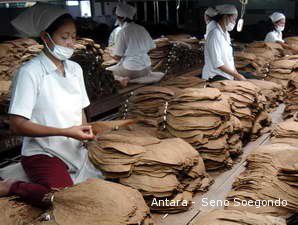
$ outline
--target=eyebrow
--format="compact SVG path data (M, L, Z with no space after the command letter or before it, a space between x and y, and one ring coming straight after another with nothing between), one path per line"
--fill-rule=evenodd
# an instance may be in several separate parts
M62 35L66 35L64 34L69 35L74 35L75 34L76 36L77 32L72 32L74 33L68 32L63 32Z

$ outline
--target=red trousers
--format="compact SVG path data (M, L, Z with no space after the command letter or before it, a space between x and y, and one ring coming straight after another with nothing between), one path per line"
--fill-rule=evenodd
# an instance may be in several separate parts
M52 189L69 187L73 185L73 182L68 171L68 167L63 161L56 157L50 157L46 155L33 155L35 156L22 157L21 162L24 169L28 177L32 183L23 182L19 181L15 182L11 187L10 192L11 195L16 195L20 197L30 204L41 207L47 207L48 205L42 201L45 195L51 191Z

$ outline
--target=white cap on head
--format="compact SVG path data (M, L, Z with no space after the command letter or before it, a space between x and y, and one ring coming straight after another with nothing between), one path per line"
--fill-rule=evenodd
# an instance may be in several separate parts
M123 3L122 3L118 5L116 9L116 15L120 17L124 17L132 20L134 16L136 13L136 8L133 7L133 6Z
M238 14L238 10L237 9L234 5L228 4L222 4L224 5L220 5L216 6L216 10L217 10L219 14L223 15L228 14Z
M26 10L14 19L11 23L23 36L30 37L38 37L42 31L46 30L56 19L63 15L68 13L65 9L52 5L44 3L37 3L37 4L30 8Z
M274 23L282 19L286 19L285 15L281 13L277 12L274 13L268 17L272 20L273 24Z
M213 17L217 15L218 15L218 14L217 10L213 7L209 7L205 12L205 16L206 15L210 17Z

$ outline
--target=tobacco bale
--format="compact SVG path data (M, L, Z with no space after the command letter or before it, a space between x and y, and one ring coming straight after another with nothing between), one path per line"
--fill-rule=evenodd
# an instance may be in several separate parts
M118 184L98 179L92 179L78 185L59 191L54 194L53 209L53 213L55 220L58 224L69 225L79 225L86 224L95 225L99 224L106 225L125 225L142 224L150 217L148 208L140 193L134 189Z
M42 210L38 209L20 201L20 200L13 197L9 197L11 198L0 198L1 223L1 224L10 225L24 225L32 223L42 214Z

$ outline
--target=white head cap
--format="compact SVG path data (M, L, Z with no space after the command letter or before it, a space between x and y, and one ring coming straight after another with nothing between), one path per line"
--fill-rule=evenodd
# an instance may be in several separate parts
M223 15L228 14L238 14L238 10L237 9L234 5L228 4L222 4L224 5L220 5L216 6L216 10L217 10L219 14Z
M213 7L209 7L205 12L205 16L206 15L210 17L213 17L217 15L218 15L218 14L217 10Z
M37 3L37 4L30 8L26 10L14 19L11 23L23 36L32 37L38 37L42 31L46 30L56 19L63 15L69 13L64 9L53 5L42 3Z
M286 19L285 15L281 13L277 12L273 13L273 14L269 16L273 23L274 23L282 19Z
M122 3L118 5L116 9L116 15L120 17L124 17L132 20L134 16L136 13L136 8L133 7L133 6L123 3Z

